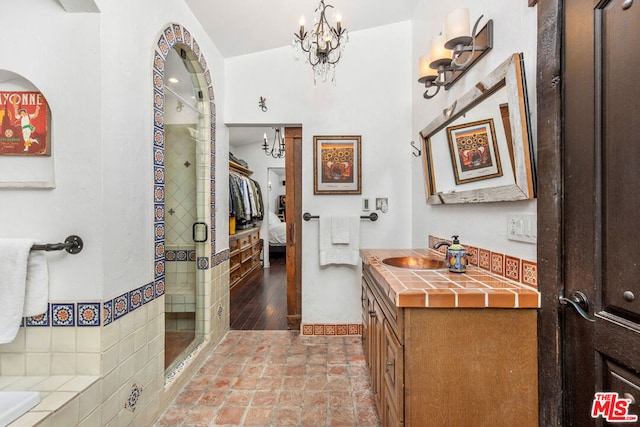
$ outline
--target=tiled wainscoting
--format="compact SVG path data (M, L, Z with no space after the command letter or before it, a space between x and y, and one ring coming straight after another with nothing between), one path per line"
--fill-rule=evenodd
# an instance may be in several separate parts
M53 318L59 314L50 314L50 320L36 327L30 320L21 328L13 343L0 345L0 390L33 390L41 392L42 402L10 426L14 427L33 426L85 426L152 425L160 413L174 398L226 332L229 324L229 259L203 272L210 286L205 286L203 298L204 312L203 316L204 340L198 348L199 352L180 364L170 376L171 381L166 382L164 369L165 295L160 295L117 316L105 312L95 327L87 327L76 320L67 327ZM78 318L78 308L83 304L65 303L76 310L68 314ZM114 300L105 301L102 305L114 305Z
M479 267L520 283L537 288L538 284L537 280L538 272L536 262L530 261L471 245L461 242L461 245L466 249L468 256L469 264L475 266ZM428 239L429 247L432 248L436 242L442 241L446 241L451 244L451 240L435 237L430 235ZM438 250L444 254L447 246L441 246Z

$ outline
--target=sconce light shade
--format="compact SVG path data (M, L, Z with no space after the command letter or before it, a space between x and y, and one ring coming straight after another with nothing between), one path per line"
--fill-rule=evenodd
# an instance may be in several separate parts
M430 67L431 60L430 56L420 56L419 63L419 79L426 79L430 77L437 78L437 70Z
M452 52L445 48L445 37L442 33L432 40L430 55L430 67L436 69L440 66L448 66L451 62L451 58Z
M428 61L424 56L420 58L419 82L425 85L426 90L423 95L425 99L432 99L439 91L440 87L447 89L452 85L493 47L493 20L489 19L484 28L478 31L478 26L483 16L479 17L471 31L469 29L470 25L468 9L455 9L447 15L445 27L441 33L432 40L430 53ZM428 70L430 67L433 71Z
M470 23L469 10L465 8L453 9L446 17L445 30L445 41L444 46L449 50L453 49L458 45L468 45L472 40L470 28Z

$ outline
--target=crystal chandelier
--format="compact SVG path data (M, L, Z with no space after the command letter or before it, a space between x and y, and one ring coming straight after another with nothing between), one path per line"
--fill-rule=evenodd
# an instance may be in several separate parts
M332 81L335 81L335 66L341 58L342 52L348 40L348 31L341 26L341 18L338 12L334 13L335 27L330 25L326 16L327 8L335 8L331 5L325 5L324 0L320 0L320 4L315 11L320 13L319 17L314 18L313 28L310 33L305 31L304 23L305 25L304 17L301 18L300 23L299 32L294 34L293 44L296 60L304 52L307 62L312 66L314 73L314 85L317 77L326 82L330 75Z
M275 128L274 138L270 148L269 146L266 133L264 133L264 138L262 148L267 156L270 156L274 158L281 158L285 157L285 146L283 138L282 140L281 129L279 128Z

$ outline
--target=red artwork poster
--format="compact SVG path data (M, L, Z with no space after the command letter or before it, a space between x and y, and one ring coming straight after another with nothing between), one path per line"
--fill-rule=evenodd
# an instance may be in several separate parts
M0 155L46 156L50 156L49 123L49 111L47 103L43 95L39 92L18 92L0 91Z

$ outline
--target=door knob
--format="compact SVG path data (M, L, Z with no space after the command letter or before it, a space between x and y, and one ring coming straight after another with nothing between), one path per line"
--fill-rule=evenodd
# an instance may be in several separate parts
M560 290L559 301L561 305L569 305L575 309L578 314L586 320L591 322L595 322L595 318L589 315L589 300L587 296L583 292L579 291L573 291L569 297L564 297L564 291Z
M628 290L623 293L623 297L626 301L631 302L632 302L635 300L635 296L633 292Z

